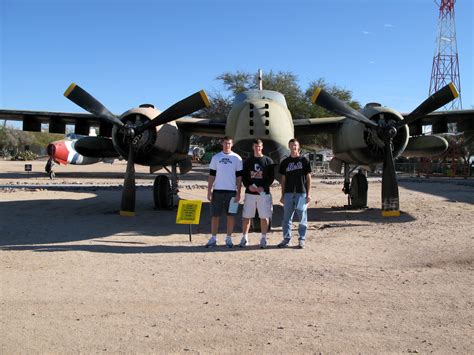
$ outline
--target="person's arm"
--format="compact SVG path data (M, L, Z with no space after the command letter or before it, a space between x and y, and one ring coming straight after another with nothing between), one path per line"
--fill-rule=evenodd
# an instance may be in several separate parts
M207 197L209 201L212 201L212 190L215 179L215 170L211 170L208 179L208 192Z
M241 192L242 180L243 172L244 174L242 160L239 158L236 165L236 173L235 171L236 179L236 190L237 188L236 197L235 195L236 202L239 202L240 200Z
M237 192L235 198L236 202L238 202L240 201L241 193L242 180L242 176L237 176L236 178L236 182Z
M284 195L286 179L285 175L281 175L281 182L280 180L281 188L281 197L280 201L283 205L284 203Z
M307 192L306 200L306 204L308 204L311 200L311 173L307 173L306 176L306 194Z
M275 174L274 172L275 168L272 161L272 164L267 166L266 168L266 172L264 182L264 188L269 190L275 178Z
M250 184L250 169L249 169L247 161L243 164L242 180L242 184L243 182L244 187L248 188Z

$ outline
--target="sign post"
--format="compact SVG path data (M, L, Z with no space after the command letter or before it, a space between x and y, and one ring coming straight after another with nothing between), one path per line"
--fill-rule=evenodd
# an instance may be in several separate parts
M178 209L176 217L176 224L189 224L189 241L192 242L192 224L199 224L202 204L202 201L198 200L180 200L179 202Z

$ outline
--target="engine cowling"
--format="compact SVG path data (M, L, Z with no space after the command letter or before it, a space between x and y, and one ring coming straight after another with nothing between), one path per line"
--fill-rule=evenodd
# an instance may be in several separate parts
M169 122L169 123L148 129L133 138L132 142L134 149L135 163L148 166L160 165L171 157L177 152L181 139L177 126L175 122ZM130 110L121 115L119 119L126 125L131 123L143 125L158 115L160 111L152 107L138 107ZM125 160L128 156L129 144L122 127L113 126L112 139L115 148Z
M336 134L333 135L333 150L336 158L353 164L364 165L378 164L383 162L384 154L384 142L379 130L377 127L369 127L362 123L351 120L346 120ZM397 111L377 104L368 104L361 112L365 116L374 122L383 124L392 121L400 121L404 119ZM408 143L409 137L409 131L407 126L402 126L397 132L393 140L393 154L394 158L398 157L405 149Z

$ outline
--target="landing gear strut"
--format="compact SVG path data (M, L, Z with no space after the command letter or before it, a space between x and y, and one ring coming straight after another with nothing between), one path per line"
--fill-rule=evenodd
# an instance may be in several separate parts
M171 174L171 179L164 175L158 175L155 179L153 189L154 204L156 209L173 209L177 205L178 195L178 183L177 170L176 165L173 165L171 173L165 166L165 169Z
M350 173L352 172L348 163L344 163L344 185L342 191L346 194L348 199L348 204L344 207L350 207L351 205L350 186Z

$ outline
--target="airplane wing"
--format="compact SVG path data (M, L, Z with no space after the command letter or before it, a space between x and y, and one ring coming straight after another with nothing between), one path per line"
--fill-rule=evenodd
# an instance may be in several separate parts
M347 118L343 116L337 117L314 118L302 119L294 119L293 123L295 131L295 136L298 137L310 135L316 135L320 133L330 133L340 125Z
M414 125L410 125L410 132L417 132L417 128L421 134L421 126L432 125L433 127L432 132L436 134L439 133L443 133L447 132L447 123L457 123L457 131L470 131L474 130L474 110L469 110L438 111L429 113L422 118L417 121ZM402 114L405 118L408 114Z
M421 126L433 125L433 133L443 133L447 132L447 123L457 123L457 131L474 131L474 110L457 110L455 111L441 111L429 113L412 125L410 125L410 132L414 134L419 130L419 134L421 134ZM329 133L344 121L347 117L342 116L338 117L315 118L303 119L297 119L293 120L295 131L295 136L315 135L319 133ZM403 118L409 114L402 114Z
M56 112L38 111L16 110L10 110L0 109L0 120L23 121L23 131L28 131L41 132L41 124L49 124L49 133L66 133L66 125L74 125L75 129L74 133L81 135L89 135L90 127L99 127L99 136L106 137L111 137L112 127L110 123L104 122L92 115L87 113L76 113ZM197 118L185 117L175 121L180 129L190 134L214 137L223 137L225 134L225 129L226 121Z
M225 136L226 121L198 118L184 117L186 118L181 118L175 121L179 129L184 131L190 134L195 135L211 137L221 137Z
M0 120L23 121L23 130L26 131L41 132L41 124L49 124L49 132L64 134L66 133L66 125L74 125L74 133L81 135L89 135L90 127L99 127L99 135L105 137L111 137L112 128L112 124L100 120L91 114L83 113L74 113L56 112L38 111L16 110L10 110L0 109Z

